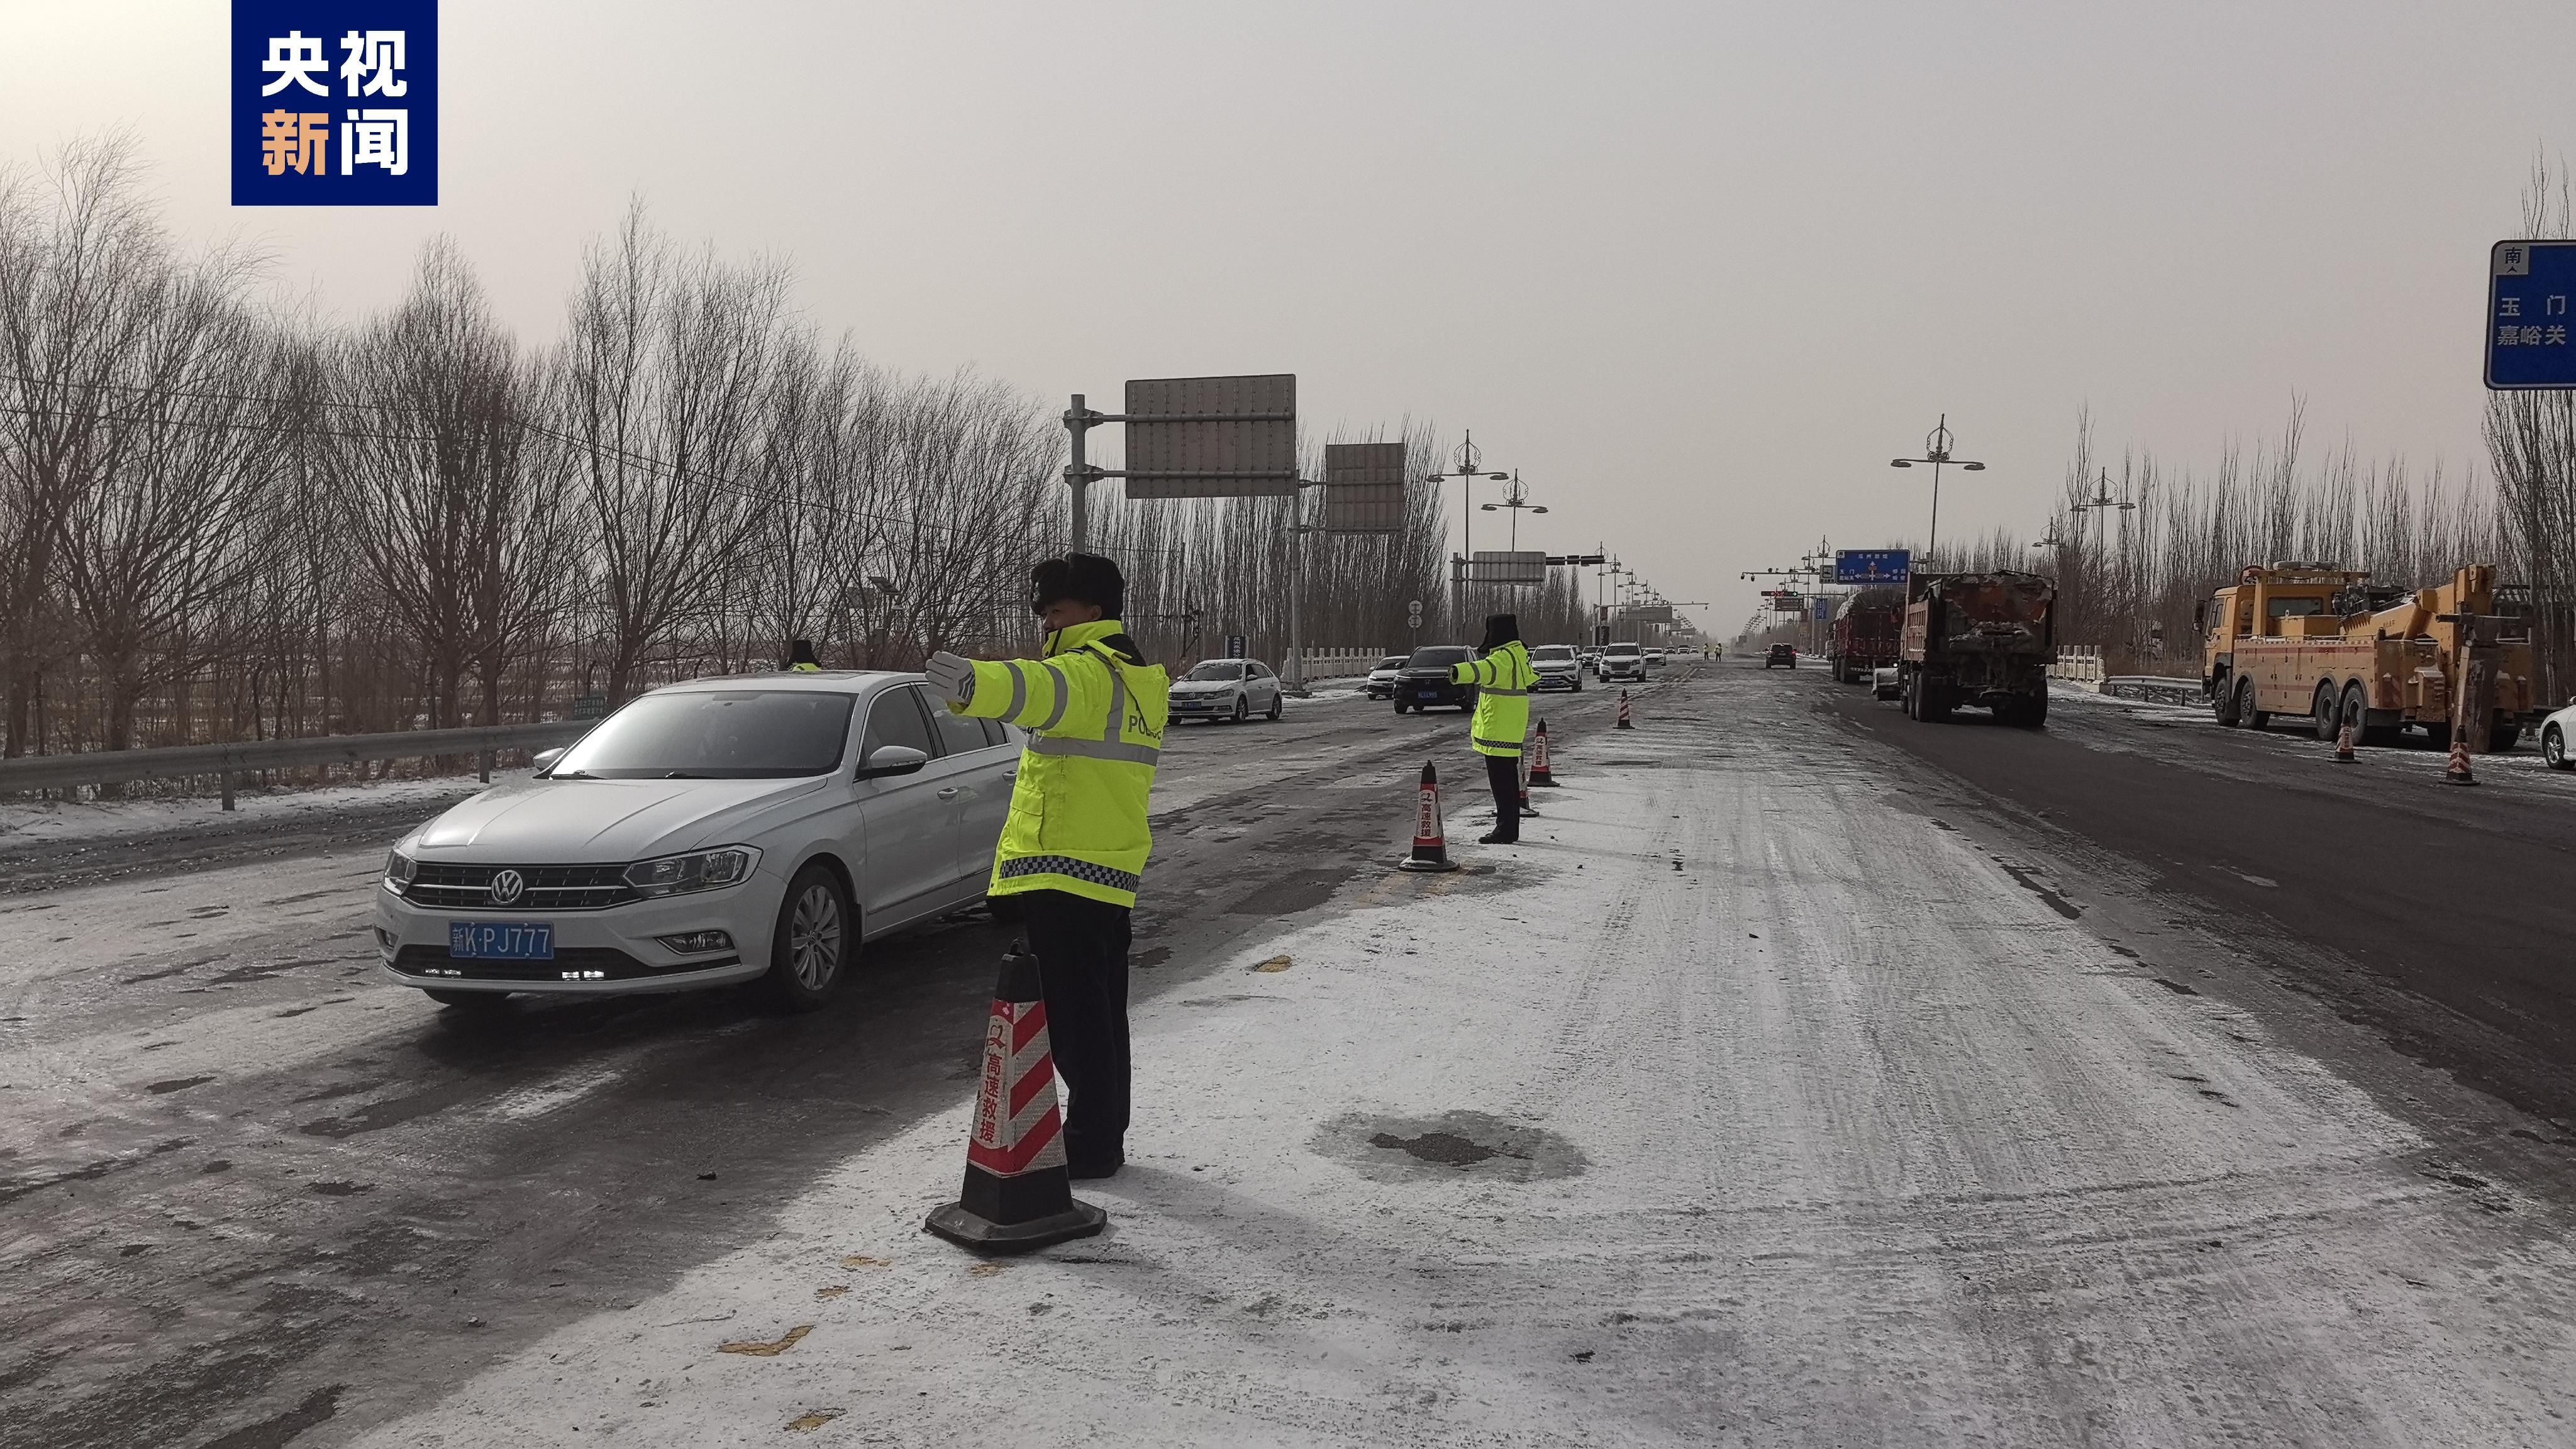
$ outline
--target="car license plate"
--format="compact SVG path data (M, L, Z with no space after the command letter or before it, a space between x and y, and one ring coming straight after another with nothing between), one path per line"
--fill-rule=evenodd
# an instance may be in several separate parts
M451 922L449 955L463 959L549 960L554 958L551 924L541 923Z

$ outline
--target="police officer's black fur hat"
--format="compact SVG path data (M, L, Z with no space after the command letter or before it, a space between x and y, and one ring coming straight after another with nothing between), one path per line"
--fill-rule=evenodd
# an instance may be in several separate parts
M1104 618L1117 619L1123 612L1124 576L1112 560L1093 554L1073 553L1061 558L1043 560L1032 569L1032 613L1042 613L1051 602L1068 599L1101 608Z
M1516 615L1505 613L1487 616L1485 623L1485 637L1480 647L1483 652L1490 652L1507 644L1519 640Z

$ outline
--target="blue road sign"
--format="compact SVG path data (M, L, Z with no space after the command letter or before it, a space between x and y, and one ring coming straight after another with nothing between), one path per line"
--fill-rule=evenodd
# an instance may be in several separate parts
M2576 389L2576 345L2570 344L2571 298L2576 298L2576 241L2507 241L2497 243L2491 251L2490 290L2484 330L2485 384L2495 390Z
M1895 584L1906 582L1910 568L1910 551L1901 549L1887 550L1840 550L1836 552L1834 582L1841 585Z
M1813 619L1817 621L1828 621L1831 616L1833 600L1827 596L1817 595L1810 597L1810 605Z
M229 99L232 201L235 206L436 205L438 200L437 0L234 0L226 86Z

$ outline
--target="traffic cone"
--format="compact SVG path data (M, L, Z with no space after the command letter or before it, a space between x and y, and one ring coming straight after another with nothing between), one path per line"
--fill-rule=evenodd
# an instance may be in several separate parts
M2348 718L2342 725L2339 732L2334 760L2339 763L2350 763L2356 760L2354 745L2354 729Z
M1536 818L1539 813L1533 807L1530 800L1529 767L1529 757L1526 749L1517 759L1518 787L1518 814L1523 818Z
M1537 722L1532 745L1533 755L1529 763L1526 782L1530 787L1553 787L1557 785L1552 773L1548 731L1545 721L1541 719Z
M972 1251L1015 1254L1103 1231L1106 1211L1071 1196L1038 961L1016 940L1005 956L988 1019L979 1094L969 1140L961 1200L933 1211L924 1229Z
M1448 857L1439 805L1436 771L1432 763L1426 762L1420 777L1416 829L1410 856L1398 865L1399 870L1417 872L1446 872L1461 869Z
M1629 693L1623 688L1619 697L1616 729L1630 729L1634 727L1631 719Z
M2457 785L2474 785L2478 783L2473 775L2467 741L2464 732L2454 729L2448 763L2443 779L2446 783Z

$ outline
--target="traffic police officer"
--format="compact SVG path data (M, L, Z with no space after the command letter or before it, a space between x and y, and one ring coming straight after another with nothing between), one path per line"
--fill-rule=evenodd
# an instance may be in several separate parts
M789 641L785 665L787 672L822 672L813 644L808 640L799 638Z
M1479 658L1453 666L1452 682L1474 684L1479 692L1471 729L1472 749L1485 757L1497 811L1494 829L1478 839L1481 844L1507 844L1517 842L1520 804L1519 764L1528 724L1528 696L1536 681L1534 668L1518 633L1515 614L1489 615Z
M1150 848L1148 802L1167 719L1168 675L1146 661L1117 618L1123 604L1123 578L1111 559L1079 552L1035 566L1031 604L1047 632L1039 660L970 661L943 651L926 662L925 673L955 713L1013 723L1030 731L988 887L989 897L1015 897L1040 970L1055 1064L1068 1089L1063 1138L1073 1178L1108 1178L1122 1166L1131 1077L1127 1004L1130 916Z

